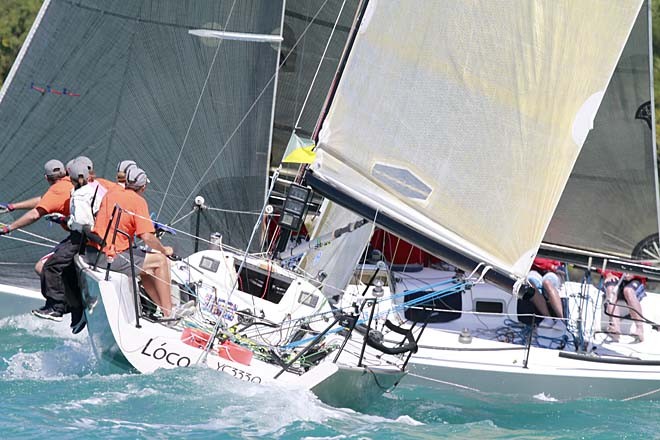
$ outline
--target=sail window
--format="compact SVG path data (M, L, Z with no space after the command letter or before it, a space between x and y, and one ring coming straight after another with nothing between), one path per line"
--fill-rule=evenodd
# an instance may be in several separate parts
M409 170L385 164L378 163L373 166L371 174L378 181L405 197L420 200L427 200L433 190Z
M499 314L503 313L504 309L504 303L500 301L475 300L474 310L477 312L484 313L490 313Z

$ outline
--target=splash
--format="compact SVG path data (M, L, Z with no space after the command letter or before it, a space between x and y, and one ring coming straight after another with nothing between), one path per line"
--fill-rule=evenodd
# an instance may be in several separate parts
M544 393L540 393L538 394L533 396L534 399L547 402L559 402L559 400Z
M31 379L52 380L73 376L79 377L93 372L96 364L86 333L76 335L72 334L67 322L55 322L39 319L29 315L21 315L0 319L0 343L2 347L2 360L6 368L0 373L0 377L4 380Z

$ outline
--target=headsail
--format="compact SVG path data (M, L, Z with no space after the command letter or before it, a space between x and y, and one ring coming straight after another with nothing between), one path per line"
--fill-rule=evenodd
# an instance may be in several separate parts
M644 2L594 121L594 129L590 131L544 238L544 242L576 249L608 254L619 257L649 260L658 258L658 251L650 253L643 251L644 241L658 236L658 196L652 68L650 7Z
M65 161L83 153L94 160L98 175L113 178L118 160L135 159L148 173L151 181L146 197L162 223L178 220L190 212L194 196L203 195L208 206L226 210L204 216L201 233L207 236L209 231L226 232L225 243L244 248L265 198L279 43L225 40L191 35L191 29L282 37L283 1L253 0L236 2L211 0L125 1L91 0L52 0L44 2L40 19L20 63L15 64L10 79L4 84L0 106L0 201L7 202L39 195L45 191L42 163L53 157ZM48 250L1 238L0 256L31 264ZM32 231L53 236L44 226L35 225ZM177 224L188 230L192 222ZM12 217L5 215L0 221L7 222Z
M461 267L482 262L495 268L502 286L526 274L547 227L641 5L641 0L605 4L597 1L548 1L506 5L485 1L462 3L426 2L412 8L405 2L369 2L318 141L317 159L308 180L323 192L367 217L375 211L388 229Z
M373 227L369 224L358 228L341 236L326 246L306 253L300 266L309 275L323 280L323 292L326 297L341 295L348 284L363 253L372 233ZM317 220L316 227L312 234L313 237L318 237L329 231L344 227L351 222L358 222L362 218L339 205L326 200L321 209L321 215ZM322 271L325 276L319 276Z

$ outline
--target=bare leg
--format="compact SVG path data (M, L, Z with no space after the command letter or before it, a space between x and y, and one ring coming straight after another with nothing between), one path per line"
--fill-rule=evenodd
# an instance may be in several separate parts
M171 274L168 260L164 255L156 253L151 253L146 255L142 270L141 278L146 291L149 295L158 305L162 309L164 316L169 317L172 311L171 292L170 286L171 282Z
M548 299L553 310L555 314L558 318L563 319L563 310L560 297L558 292L554 285L551 281L547 280L543 282L543 287L544 291L548 293Z
M620 327L619 324L619 318L612 316L615 312L615 310L617 299L617 285L610 285L606 287L606 313L610 318L610 320L607 331L610 333L610 337L615 341L619 340Z
M535 288L535 292L531 300L531 301L537 310L540 315L546 317L550 315L549 310L546 303L545 299Z
M35 272L39 275L41 275L42 270L46 260L41 259L39 260L38 260L34 267Z
M627 303L630 308L631 317L635 320L636 335L641 343L644 339L644 334L643 323L639 321L641 321L641 305L635 293L635 290L631 287L625 287L623 290L624 297Z

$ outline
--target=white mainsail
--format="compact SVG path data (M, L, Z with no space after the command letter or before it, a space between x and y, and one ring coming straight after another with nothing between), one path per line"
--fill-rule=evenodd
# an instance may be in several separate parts
M311 184L336 191L343 203L365 206L413 233L413 242L430 250L428 243L438 243L475 261L490 265L506 277L522 277L528 271L596 112L641 5L641 0L610 3L591 1L488 2L478 1L456 3L426 2L411 7L407 2L369 2L319 138L316 163L312 167Z

